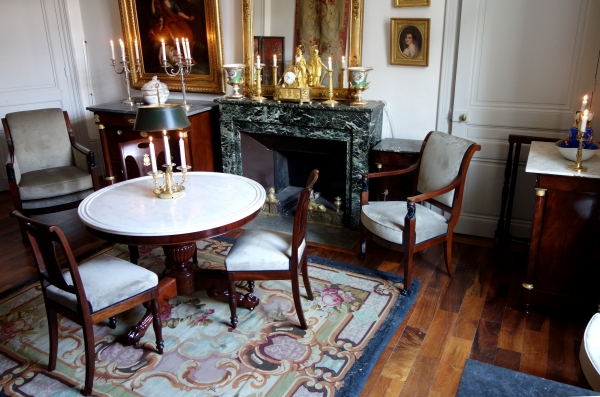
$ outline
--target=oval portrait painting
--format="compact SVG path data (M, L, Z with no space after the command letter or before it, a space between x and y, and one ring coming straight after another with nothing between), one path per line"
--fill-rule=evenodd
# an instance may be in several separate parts
M400 49L403 55L407 57L412 58L416 57L419 53L421 48L422 40L422 36L419 30L414 26L406 26L401 32L399 38L399 43Z

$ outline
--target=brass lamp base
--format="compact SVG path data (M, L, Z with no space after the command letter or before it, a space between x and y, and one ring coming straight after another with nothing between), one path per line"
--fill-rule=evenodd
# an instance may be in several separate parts
M566 167L566 168L571 171L578 172L587 172L587 167L580 165L575 164L571 165Z
M182 167L180 166L176 168L182 171L182 181L179 183L174 182L173 175L173 164L165 164L167 171L165 172L159 171L155 173L151 172L149 173L153 178L155 187L152 191L161 199L172 199L181 197L185 188L183 185L186 179L186 175L191 166ZM163 186L158 186L158 176L162 174L164 182Z

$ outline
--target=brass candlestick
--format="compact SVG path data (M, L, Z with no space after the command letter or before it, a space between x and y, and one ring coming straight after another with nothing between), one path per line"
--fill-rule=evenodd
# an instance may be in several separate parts
M271 84L274 86L276 86L278 84L277 77L277 70L278 66L277 65L273 65L272 68L272 80Z
M173 164L165 164L166 170L165 172L159 171L155 172L148 172L153 178L155 188L153 191L160 199L171 199L180 197L185 189L183 185L186 180L186 175L191 166L182 167L178 165L177 169L181 170L182 176L182 181L179 183L175 182L173 176ZM163 176L163 185L158 187L158 177L161 173Z
M329 82L328 97L329 99L322 104L326 105L334 107L339 102L333 99L333 82L332 77L333 71L332 69L328 69L328 78Z
M339 81L339 88L345 88L345 72L346 68L342 67L340 68Z
M256 95L251 97L251 100L261 102L267 99L260 94L262 94L261 85L261 75L262 67L256 67L255 69L257 74L256 79ZM263 66L261 65L256 65L259 66Z
M582 163L582 152L584 144L584 134L585 133L580 130L579 130L577 135L577 139L579 143L579 144L576 155L576 159L575 164L566 167L568 170L576 172L587 172L587 167L583 166Z

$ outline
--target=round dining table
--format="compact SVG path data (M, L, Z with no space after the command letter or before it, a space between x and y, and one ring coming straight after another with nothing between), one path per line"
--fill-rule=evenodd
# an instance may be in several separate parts
M222 300L228 300L226 274L222 273L223 283L206 284L206 276L191 260L197 250L196 242L206 238L218 236L245 225L257 216L266 199L265 189L258 183L250 179L237 175L212 172L187 172L182 196L174 199L161 199L154 192L153 178L149 176L129 180L106 187L92 194L83 200L78 209L78 215L91 234L108 241L134 246L143 245L162 245L166 259L164 277L159 284L159 302L162 311L170 298L174 297L173 290L176 285L176 295L185 295L200 289L210 289L209 295ZM138 342L151 322L151 314L131 330L128 338L131 343ZM259 301L250 294L238 294L239 305L253 309ZM182 182L182 173L173 173L175 182ZM137 258L131 257L134 263ZM133 253L138 251L129 249Z

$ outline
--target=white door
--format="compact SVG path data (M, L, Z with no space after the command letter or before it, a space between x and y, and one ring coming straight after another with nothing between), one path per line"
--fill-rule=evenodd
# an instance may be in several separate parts
M499 214L504 170L508 147L508 134L530 135L563 138L573 124L574 112L580 108L583 94L592 94L600 45L599 25L600 17L600 2L593 0L463 0L462 5L452 120L452 134L475 141L482 146L482 150L476 154L469 169L461 217L456 232L489 237L494 235ZM534 199L533 189L534 177L523 172L529 147L524 144L513 213L513 234L524 236L529 235ZM593 104L595 109L600 100L596 99Z
M53 0L20 0L16 1L0 1L0 53L2 57L0 64L0 118L11 112L54 107L68 111L74 130L78 120L83 118L82 108L77 90L78 85L69 32L65 1ZM4 132L0 125L0 161L3 165L8 155ZM0 190L8 189L7 177L3 166L0 172ZM87 145L87 133L77 134L78 139L82 144Z

